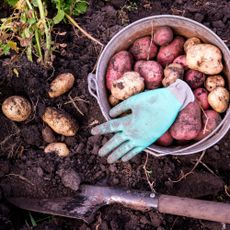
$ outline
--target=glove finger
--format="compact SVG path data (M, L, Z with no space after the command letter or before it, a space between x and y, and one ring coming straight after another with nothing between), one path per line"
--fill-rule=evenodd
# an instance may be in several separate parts
M111 133L118 132L123 130L124 124L126 124L128 123L130 119L130 115L127 115L127 116L120 118L114 119L99 125L93 128L92 127L91 133L92 135L105 134Z
M127 100L129 99L126 100L120 103L114 107L110 110L109 115L112 117L116 117L120 115L130 109L129 105L127 104L129 104Z
M99 125L93 128L92 129L91 131L92 135L105 134L110 133L117 132L122 130L121 124L121 120L119 119L114 119Z
M137 147L135 148L134 148L127 153L123 158L122 156L122 161L125 162L127 162L128 161L139 153L143 151L145 149L141 147Z
M98 155L102 157L106 155L112 151L112 150L116 148L124 142L127 141L127 137L126 139L125 136L120 133L118 133L112 137L107 143L105 143L103 147L99 150Z
M110 163L113 163L122 157L128 152L132 149L134 148L133 144L132 144L128 141L126 142L121 145L111 153L107 160L109 164Z

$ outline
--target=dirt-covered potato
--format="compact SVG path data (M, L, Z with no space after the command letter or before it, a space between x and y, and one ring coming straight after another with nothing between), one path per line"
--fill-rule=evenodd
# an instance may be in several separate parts
M196 70L190 70L192 69L188 70L185 74L184 80L185 80L192 89L195 89L202 86L204 83L205 79L205 75L202 73Z
M160 46L164 46L170 43L173 39L173 32L171 28L167 26L163 26L156 29L158 30L155 31L153 39L156 44Z
M223 87L225 86L225 82L224 78L220 75L215 75L207 77L207 78L205 82L205 88L210 92L217 87Z
M159 87L162 85L163 73L163 69L161 65L155 61L137 61L134 67L134 71L138 72L144 79L146 88L149 89L154 89Z
M65 157L69 155L69 150L65 143L57 142L53 143L52 143L46 146L44 150L45 153L49 153L54 152L59 156L61 157Z
M113 106L117 105L120 101L120 100L116 98L112 95L110 95L109 98L109 102L111 106Z
M157 47L151 39L150 35L145 37L143 37L136 40L130 48L130 52L134 57L137 60L147 60L151 59L155 57L157 53Z
M112 85L113 81L118 79L126 72L131 71L132 67L133 59L132 55L127 51L121 51L117 53L111 58L111 59L108 65L108 66L106 74L106 85L109 90L111 90Z
M57 97L67 92L73 87L74 81L75 78L74 78L73 74L69 73L64 73L59 75L51 82L50 87L50 89L48 93L51 98Z
M20 122L24 121L30 116L32 109L29 101L23 97L19 96L12 96L10 97L9 97L3 102L2 107L2 111L5 116L9 119L13 121Z
M199 105L197 101L188 104L179 114L176 120L171 127L169 132L174 139L186 141L187 140L192 140L196 137L197 137L202 128L201 115L201 110Z
M202 115L202 119L203 127L199 134L199 135L194 139L198 141L204 138L210 134L220 123L221 122L221 118L220 114L213 110L207 110L206 109L205 114Z
M229 94L228 90L223 87L217 87L209 93L208 97L208 101L210 105L216 112L221 113L225 112L228 109L229 105Z
M66 136L74 136L78 130L78 126L76 122L68 115L64 113L59 111L56 109L52 107L47 107L42 117L42 120L57 133Z
M184 38L180 36L177 36L170 44L166 46L162 46L159 51L157 55L157 60L161 65L165 67L167 65L173 62L174 59L179 56L183 54L183 52Z
M223 69L222 58L222 54L220 50L220 49L213 45L209 44L197 44L192 46L187 50L186 57L186 62L189 68L192 69L199 71L206 74L211 75L219 74Z
M200 39L196 37L192 37L192 38L187 39L184 44L184 51L187 52L187 50L193 46L194 45L202 43L201 42L201 40Z
M56 139L54 135L54 133L50 127L47 126L43 128L42 131L42 136L44 141L48 143L52 143L56 141Z
M173 63L180 64L183 66L184 70L187 70L188 68L186 62L186 56L185 55L182 55L178 56L178 57L174 59Z
M166 132L157 140L156 144L162 146L170 146L172 144L173 140L172 136L170 134L168 130L167 132Z
M194 94L201 107L205 110L207 110L209 108L208 97L208 93L206 89L202 88L198 88L194 90Z
M165 76L162 82L162 84L166 87L170 85L176 81L178 79L183 79L184 71L183 66L179 64L175 63L173 63L169 65L164 69L164 76Z
M132 72L127 72L123 74L123 76L119 79L114 81L112 85L111 92L114 97L120 100L124 100L131 96L136 94L139 93L144 90L144 80L140 75L138 72L130 71Z

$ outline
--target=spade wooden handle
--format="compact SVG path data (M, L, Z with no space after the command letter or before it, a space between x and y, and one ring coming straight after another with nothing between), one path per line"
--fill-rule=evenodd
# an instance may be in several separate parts
M170 214L188 217L207 220L230 224L230 204L220 203L221 202L204 201L195 199L185 198L175 197L177 196L160 195L159 200L158 206L158 210L162 213Z

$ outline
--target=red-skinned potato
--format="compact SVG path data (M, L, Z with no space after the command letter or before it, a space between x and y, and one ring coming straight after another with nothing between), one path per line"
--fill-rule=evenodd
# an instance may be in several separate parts
M199 135L194 139L198 141L206 137L207 136L220 124L221 120L221 116L216 111L212 110L207 110L206 109L205 114L202 115L202 119L203 127L199 134Z
M194 70L190 70L192 69L188 70L185 74L185 78L184 79L192 89L195 89L202 86L204 83L205 79L205 75L202 73L198 71Z
M140 38L135 41L134 42L132 46L131 45L129 52L133 55L136 60L147 60L151 59L155 57L157 53L157 47L151 39L151 37L149 36L145 36L147 37Z
M166 147L171 145L173 141L173 139L168 130L167 132L166 132L157 140L156 144L161 146L165 146Z
M198 88L194 90L194 94L201 107L205 110L207 110L209 108L208 97L208 93L206 89L202 88Z
M163 69L161 65L155 61L137 61L134 67L134 71L138 72L144 79L146 88L149 89L154 89L159 87L162 85L163 73Z
M178 57L174 59L173 63L179 64L183 66L184 70L187 70L188 68L187 64L186 63L186 56L185 55L182 55L178 56Z
M181 110L176 120L171 127L169 132L174 139L179 140L192 140L197 137L202 128L201 115L201 110L199 105L197 101L195 101L190 103L182 110Z
M156 44L160 46L164 46L170 43L173 39L173 32L171 28L167 26L163 26L156 29L158 30L155 31L153 39Z
M169 45L161 47L158 53L157 57L157 61L163 66L165 66L173 62L174 59L180 55L184 54L183 53L184 38L180 36L177 36Z
M111 90L112 85L113 81L118 79L126 72L131 71L132 67L133 59L131 54L127 51L121 51L117 53L111 58L109 63L108 66L106 74L106 85L109 90Z

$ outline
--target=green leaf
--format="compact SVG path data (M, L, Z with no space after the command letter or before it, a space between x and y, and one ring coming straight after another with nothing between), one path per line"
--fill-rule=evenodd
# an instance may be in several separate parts
M29 18L27 22L31 25L34 25L32 24L36 23L36 19L34 18Z
M5 0L6 3L11 6L14 7L18 1L19 0Z
M78 16L78 15L86 13L88 8L88 3L85 1L80 1L76 3L73 14L74 16Z
M38 7L37 0L32 0L32 2L31 2L34 7Z
M2 52L4 55L8 55L10 50L10 46L9 46L6 44L1 47L2 48Z
M37 224L31 213L29 211L29 215L31 223L33 227L37 227Z
M59 9L57 13L57 14L53 19L54 24L56 24L60 23L63 19L65 15L65 12L63 10Z

